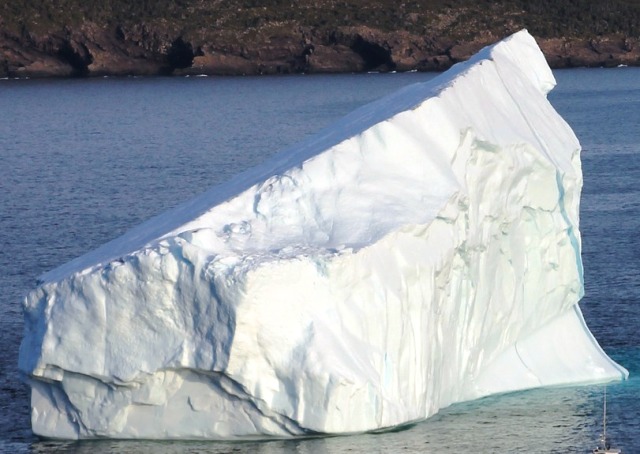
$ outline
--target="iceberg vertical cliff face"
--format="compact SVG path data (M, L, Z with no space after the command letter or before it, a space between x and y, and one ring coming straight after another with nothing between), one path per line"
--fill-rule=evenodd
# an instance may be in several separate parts
M539 386L611 380L626 377L627 372L607 358L588 331L577 304L583 291L578 212L581 178L578 139L545 98L556 82L533 38L523 30L428 83L413 85L360 109L318 135L233 180L143 224L110 243L42 276L43 283L27 296L20 364L32 387L32 426L37 435L62 438L221 438L357 432L391 427L431 416L446 405L491 394Z

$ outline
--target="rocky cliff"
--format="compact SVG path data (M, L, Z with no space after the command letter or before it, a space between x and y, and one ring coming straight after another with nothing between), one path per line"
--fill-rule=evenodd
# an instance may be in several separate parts
M640 5L621 0L607 2L606 8L591 0L572 0L571 7L560 7L550 0L486 2L421 0L389 5L382 0L376 2L317 0L310 5L299 5L278 0L267 3L260 0L160 0L139 2L138 6L127 5L121 0L111 0L98 10L76 0L49 0L46 7L26 0L0 6L0 77L24 77L125 75L252 74L430 70L443 70L468 57L482 47L522 28L528 28L537 39L551 67L640 65Z

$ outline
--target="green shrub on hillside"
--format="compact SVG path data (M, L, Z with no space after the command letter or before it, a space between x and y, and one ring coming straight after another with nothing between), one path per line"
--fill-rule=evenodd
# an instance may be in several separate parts
M383 30L405 30L415 33L423 33L436 30L451 37L467 38L484 29L502 34L504 29L528 28L534 35L542 37L574 36L581 37L617 33L637 37L640 27L640 2L636 0L380 0L313 0L302 2L287 0L103 0L96 3L83 0L12 0L0 3L0 25L11 30L50 31L76 26L86 21L103 25L145 23L158 23L171 24L186 31L239 30L261 27L270 24L286 24L324 29L332 29L339 26L364 25ZM446 23L446 30L439 29Z

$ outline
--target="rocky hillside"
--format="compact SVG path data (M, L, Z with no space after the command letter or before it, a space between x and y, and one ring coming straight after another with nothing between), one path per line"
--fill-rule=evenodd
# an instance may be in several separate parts
M525 27L535 36L553 67L640 65L640 3L636 0L397 0L310 0L304 3L285 0L105 0L98 2L79 0L13 0L0 3L0 77L23 77L176 74L255 74L408 70L442 70L469 56L482 47Z

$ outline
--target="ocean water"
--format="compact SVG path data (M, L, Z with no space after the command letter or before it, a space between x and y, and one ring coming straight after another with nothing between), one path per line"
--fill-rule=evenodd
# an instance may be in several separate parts
M446 408L431 419L393 432L349 436L225 443L129 441L56 442L36 439L30 432L28 392L17 370L18 347L22 336L21 302L40 274L98 246L145 220L261 161L286 146L299 141L357 107L409 83L427 80L434 74L390 74L216 78L141 78L74 80L0 80L0 380L0 452L157 453L341 452L364 453L411 452L430 453L524 452L541 453L590 452L599 436L602 412L602 386L590 386L541 389L495 396ZM581 214L586 295L581 305L588 325L605 350L631 373L628 381L608 385L608 434L625 453L640 453L640 163L640 68L576 69L555 72L559 84L549 99L571 125L583 144L584 187Z

